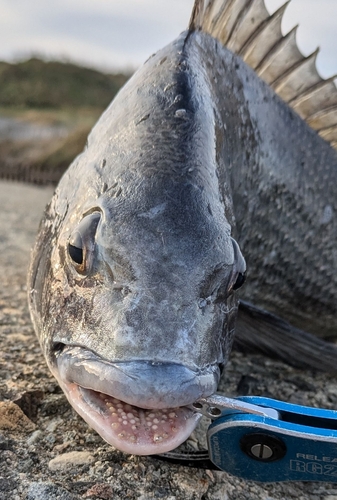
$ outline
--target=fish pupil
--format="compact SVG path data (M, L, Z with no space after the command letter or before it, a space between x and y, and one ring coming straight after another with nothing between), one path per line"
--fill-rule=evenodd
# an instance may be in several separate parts
M68 251L71 258L74 262L80 265L83 263L83 250L69 243L68 246Z
M233 286L233 290L237 290L238 289L244 284L246 277L245 273L243 273L239 272L235 283Z

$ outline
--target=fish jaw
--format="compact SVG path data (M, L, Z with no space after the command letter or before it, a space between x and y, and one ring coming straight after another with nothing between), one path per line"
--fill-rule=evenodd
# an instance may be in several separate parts
M200 418L189 406L200 397L207 396L215 392L220 375L218 367L206 368L201 374L181 365L140 361L112 363L104 360L92 352L77 346L65 346L62 352L56 355L54 364L50 367L72 406L84 419L93 428L109 443L124 452L140 455L147 455L161 453L174 449L187 439L196 426Z
M86 389L74 383L65 383L59 380L59 384L66 395L70 403L79 415L109 444L124 452L137 455L148 455L167 452L177 447L187 439L195 428L201 416L187 407L146 410L129 404L105 394Z

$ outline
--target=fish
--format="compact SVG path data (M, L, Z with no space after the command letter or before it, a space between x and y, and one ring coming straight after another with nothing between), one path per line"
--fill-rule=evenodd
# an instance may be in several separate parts
M32 255L28 278L28 298L32 321L48 365L73 408L112 446L130 454L149 455L170 451L186 440L201 418L190 406L197 400L215 393L234 341L239 346L258 347L268 353L304 361L309 367L336 370L336 347L329 340L336 335L337 267L337 152L337 92L332 79L322 80L315 68L315 56L303 57L297 48L294 29L283 37L280 26L285 6L270 16L262 0L196 0L187 30L147 60L126 83L90 132L86 147L63 175L43 216Z

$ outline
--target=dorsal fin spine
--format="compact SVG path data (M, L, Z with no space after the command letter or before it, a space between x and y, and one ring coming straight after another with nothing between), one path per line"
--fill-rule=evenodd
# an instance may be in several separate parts
M276 93L280 93L280 92L297 70L301 68L305 64L312 62L314 65L316 62L317 56L319 52L319 46L315 51L308 56L303 58L298 62L290 68L274 82L273 81L272 87ZM317 78L320 78L318 74L317 72ZM295 96L296 98L300 93ZM290 100L289 100L285 102L290 102Z
M270 50L277 44L276 40L271 42L271 46L266 43L264 47L263 47L265 51L263 57L259 60L257 64L251 65L249 59L252 53L257 46L261 47L263 45L259 43L259 39L263 38L264 34L265 33L272 28L274 28L281 33L281 24L285 10L289 3L289 1L282 6L271 16L264 21L247 41L238 54L255 69L261 62L265 57Z
M321 110L308 117L307 121L310 123L314 124L314 122L318 122L321 124L317 126L317 129L315 125L312 126L317 130L322 130L328 127L332 126L336 124L337 126L337 105L334 105L327 108ZM324 123L325 118L329 118L329 123ZM335 114L336 112L336 116L334 116Z
M319 131L319 135L325 139L326 140L334 142L336 140L337 136L337 124L326 128L324 128Z
M271 50L267 53L265 57L255 69L257 73L261 78L266 80L271 86L278 77L279 79L279 75L275 77L270 71L270 68L280 54L282 54L288 44L295 40L298 27L297 24L293 29L289 31L286 35L277 42ZM267 73L268 77L263 77L264 73Z
M228 40L230 35L223 29L229 21L231 16L230 15L233 11L236 6L237 0L227 0L222 11L220 10L218 18L215 18L212 27L217 38L221 41L223 45L227 45ZM251 1L247 0L245 1Z
M190 20L189 25L188 27L189 31L193 31L200 30L201 28L201 8L203 11L204 7L204 0L197 0L199 1L195 1L192 11Z
M230 43L231 39L235 38L235 35L239 29L241 24L245 18L245 15L249 10L254 2L254 0L249 0L249 2L242 8L230 33L227 40L227 45Z
M335 82L333 81L337 78L337 74L332 76L325 80L323 80L315 85L312 86L308 89L294 98L289 102L290 105L294 107L300 104L305 99L311 96L312 96L325 86L330 83Z

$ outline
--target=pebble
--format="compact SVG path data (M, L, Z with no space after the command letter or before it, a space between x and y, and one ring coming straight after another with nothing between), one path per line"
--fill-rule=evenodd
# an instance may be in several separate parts
M73 495L63 488L57 486L52 483L42 483L34 482L30 484L30 486L25 500L76 500L80 497Z
M60 425L61 421L62 420L58 418L51 420L51 421L46 428L47 431L53 433Z
M73 466L86 465L93 463L95 460L94 456L90 452L82 451L74 451L59 455L51 460L48 465L49 469L53 471L60 470L64 470L69 468Z
M113 498L114 492L111 484L95 484L85 493L84 497L92 497L96 498L96 497L103 500L109 500Z
M10 401L6 402L0 402L0 429L6 430L19 431L30 432L35 430L35 425L23 412L15 403Z
M179 471L179 474L173 474L173 483L175 484L184 500L200 500L205 497L206 494L209 487L210 481L204 479L204 473L199 469L195 469L195 473L192 475L187 471Z
M42 439L44 435L42 431L41 430L37 430L32 433L32 434L27 440L27 445L30 446L34 444Z

